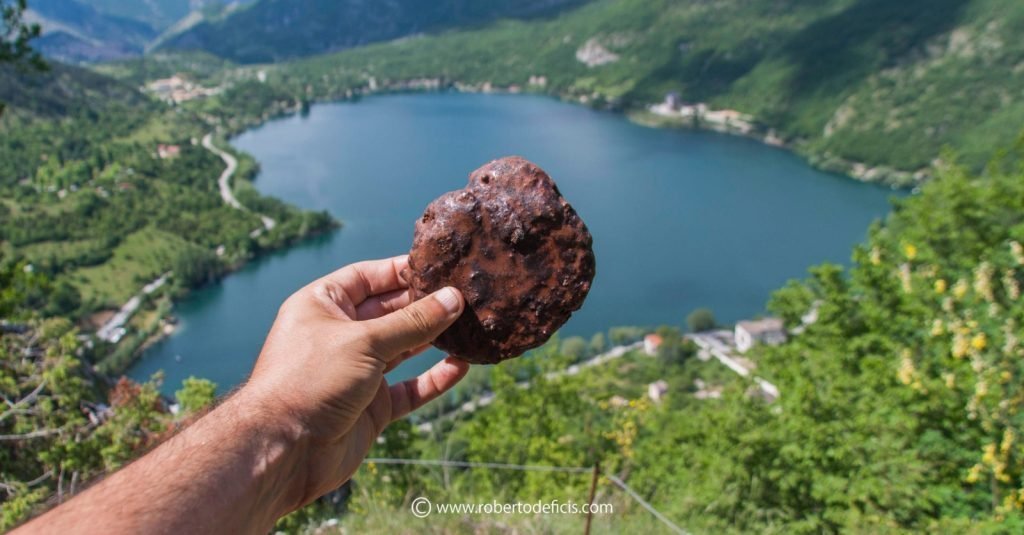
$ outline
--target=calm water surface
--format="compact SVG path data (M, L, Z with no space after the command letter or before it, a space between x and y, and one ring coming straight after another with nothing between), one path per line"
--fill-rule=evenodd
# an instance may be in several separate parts
M518 153L547 169L593 233L598 268L596 281L584 308L562 329L562 335L588 335L618 325L682 324L687 312L699 307L710 307L721 321L733 321L761 313L771 291L822 261L847 262L852 245L863 239L869 223L887 212L891 191L813 170L794 155L745 139L711 133L650 129L631 124L623 118L540 97L463 94L376 96L359 102L315 106L309 115L272 121L233 140L236 147L253 154L263 167L256 183L262 192L306 208L327 210L344 222L343 230L257 260L220 283L195 292L175 308L181 327L173 336L150 349L130 373L140 380L161 369L166 372L165 392L173 392L189 374L213 379L224 391L245 379L282 299L309 281L348 263L406 253L411 241L414 221L429 202L443 192L464 187L469 172L491 159ZM436 351L408 362L393 374L395 379L415 375L440 357Z

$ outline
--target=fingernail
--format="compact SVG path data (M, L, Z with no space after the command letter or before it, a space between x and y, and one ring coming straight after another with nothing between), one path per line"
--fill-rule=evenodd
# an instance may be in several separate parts
M460 299L455 289L450 287L446 287L436 293L435 297L450 315L458 312L460 307Z

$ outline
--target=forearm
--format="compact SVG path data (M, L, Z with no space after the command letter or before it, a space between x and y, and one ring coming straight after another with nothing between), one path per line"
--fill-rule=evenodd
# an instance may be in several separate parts
M58 533L266 533L278 518L350 480L385 426L448 391L468 372L469 363L448 357L417 377L396 385L387 385L384 374L431 343L462 314L464 303L458 291L447 287L416 301L400 273L409 266L404 256L391 259L351 265L315 281L289 298L282 306L247 385L219 407L146 456L77 497L23 527L23 532Z
M302 499L304 438L298 426L268 416L254 396L243 389L198 421L153 451L61 507L25 526L26 531L55 532L101 532L188 533L267 532L278 517L295 508Z

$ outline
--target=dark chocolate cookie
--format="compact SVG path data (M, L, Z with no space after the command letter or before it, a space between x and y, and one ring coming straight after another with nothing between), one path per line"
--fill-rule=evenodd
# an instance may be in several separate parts
M496 363L516 356L541 345L580 308L591 287L596 270L591 235L577 213L563 197L550 177L536 165L520 157L508 157L490 162L471 174L466 189L446 193L431 203L415 226L415 233L405 277L420 298L447 285L458 288L466 299L466 309L460 318L434 341L434 346L471 363Z

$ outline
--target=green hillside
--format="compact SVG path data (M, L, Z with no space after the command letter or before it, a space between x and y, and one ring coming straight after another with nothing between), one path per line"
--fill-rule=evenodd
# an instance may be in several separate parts
M979 167L993 148L1007 145L1024 122L1024 45L1018 37L1024 27L1024 5L1012 0L851 0L750 2L743 0L704 2L689 0L599 0L550 20L506 21L487 27L370 46L281 66L284 79L308 86L315 96L337 97L353 86L366 86L371 76L380 85L412 79L438 77L450 82L519 87L556 94L596 105L636 111L663 99L666 92L679 91L684 101L709 103L712 108L731 109L754 115L761 135L774 134L823 167L872 179L913 182L911 173L926 169L947 144L960 150L967 165ZM589 67L575 57L590 41L618 57L613 62ZM532 75L547 78L544 87L527 85Z
M148 98L124 82L81 68L51 62L45 72L30 71L10 65L0 66L0 102L6 103L9 107L1 118L7 122L40 118L68 118L78 114L99 116L113 109L122 107L146 109L151 103Z
M265 198L243 183L256 172L253 162L243 157L235 183L248 206L275 219L276 227L265 230L257 213L231 208L221 198L215 181L225 166L221 159L192 141L216 129L200 112L175 109L142 93L132 85L91 71L52 62L46 72L23 71L13 66L0 66L0 102L7 104L0 122L0 265L31 264L35 271L71 293L59 308L47 307L47 315L56 314L82 320L95 312L119 307L145 284L162 273L174 270L176 287L184 290L208 281L263 250L279 247L303 236L329 228L334 222L324 213L306 213L273 199ZM174 155L160 154L159 145L175 146Z
M816 266L807 280L793 281L775 293L768 307L794 328L812 308L817 318L779 347L756 346L744 356L756 364L757 374L778 386L780 398L766 403L753 381L735 376L715 360L701 361L683 346L665 343L655 359L638 351L615 361L552 378L536 372L527 389L517 385L529 361L508 362L485 372L497 394L492 404L424 431L396 424L370 457L440 459L465 462L574 467L600 465L603 473L621 477L665 516L691 533L934 533L1011 534L1024 530L1024 412L1024 297L1024 167L995 161L986 175L976 177L957 166L946 166L916 195L897 202L892 217L873 228L867 241L854 249L852 267ZM579 531L582 518L556 515L434 515L422 520L408 514L410 500L423 495L438 503L581 501L587 494L589 474L368 464L357 474L347 514L341 514L340 533L367 531L473 533L509 530L533 534ZM615 515L594 517L597 533L668 532L606 478L599 478L597 503L614 503ZM542 372L565 369L569 362L567 343L552 345L534 363ZM669 391L660 402L651 402L646 385L664 379ZM695 396L702 388L717 388L719 399ZM665 341L678 340L678 330L662 328Z

